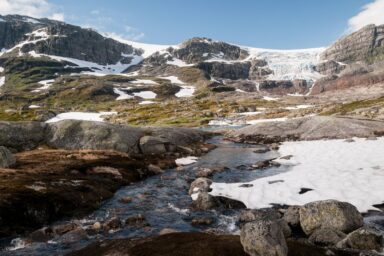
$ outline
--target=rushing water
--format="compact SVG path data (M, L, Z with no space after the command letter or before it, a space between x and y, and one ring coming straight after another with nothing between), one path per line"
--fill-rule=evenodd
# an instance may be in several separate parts
M78 222L86 229L98 221L102 222L116 216L123 221L134 215L141 214L146 217L147 226L131 226L127 225L116 231L89 236L85 239L68 243L62 236L45 243L34 243L26 245L23 238L14 239L11 246L7 241L8 250L0 251L0 255L61 255L84 247L93 242L103 239L138 237L144 237L158 234L163 228L169 228L181 231L202 231L208 229L213 229L219 232L230 233L239 232L236 223L238 210L219 209L208 211L199 211L191 208L192 201L188 193L190 184L196 177L196 168L201 167L212 168L227 167L225 171L217 173L211 179L216 182L237 183L246 183L261 177L269 176L289 170L285 166L269 168L262 170L248 170L243 166L249 166L258 161L278 157L278 152L272 151L262 154L254 153L255 149L259 149L264 146L238 144L226 141L220 137L216 137L209 141L218 147L200 158L197 163L187 166L182 172L174 169L167 170L164 174L150 177L140 182L123 188L116 192L113 198L106 201L101 208L82 219L69 220L69 222ZM216 221L210 226L194 226L190 223L194 217L211 217ZM383 217L373 216L365 218L366 222L384 230ZM130 197L134 200L129 203L122 203L121 198ZM10 251L9 248L18 250Z
M243 166L249 166L258 161L278 157L278 152L271 151L261 155L253 152L262 146L239 144L226 141L220 137L216 137L209 141L218 147L200 158L197 163L187 166L184 170L179 172L174 169L167 170L164 174L150 177L138 183L123 188L116 192L113 198L106 201L100 209L80 220L70 220L74 222L80 222L84 228L88 228L98 221L102 222L116 216L123 221L129 217L138 214L145 216L148 226L140 227L126 225L122 228L113 232L91 236L87 239L70 243L65 242L60 236L46 243L34 243L25 245L23 238L15 239L11 248L17 250L0 252L5 255L60 255L83 247L100 239L123 238L155 235L165 228L170 228L182 231L201 231L207 229L213 229L227 233L237 233L236 218L238 212L234 210L224 210L199 211L191 208L192 200L188 194L190 184L196 177L196 167L212 168L219 167L227 167L226 171L215 174L212 179L217 182L247 182L257 178L272 175L285 170L283 167L264 170L244 170ZM194 226L190 223L194 217L211 217L216 220L211 226ZM129 203L121 203L121 199L128 196L134 199Z

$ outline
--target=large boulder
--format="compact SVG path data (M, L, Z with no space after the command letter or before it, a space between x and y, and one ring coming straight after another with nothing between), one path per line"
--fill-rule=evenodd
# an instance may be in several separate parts
M38 122L0 122L0 145L7 147L7 148L12 149L19 151L31 150L34 149L45 142L46 128L46 124Z
M15 158L11 152L6 148L2 146L0 146L0 168L8 168L13 166L16 162Z
M212 185L212 180L205 178L198 178L192 182L190 186L189 192L189 196L190 195L197 193L204 192L209 192L210 188L211 183Z
M300 208L300 223L303 230L307 235L310 235L317 230L327 228L346 233L353 231L363 226L363 217L359 212L356 207L346 202L341 202L334 200L326 200L324 201L318 201L309 203Z
M47 142L49 146L56 148L69 149L84 149L107 150L113 150L130 153L130 152L139 153L138 143L140 138L145 135L145 131L143 129L126 126L109 124L108 123L84 121L68 120L49 124L49 133Z
M344 240L340 241L337 245L337 247L342 248L350 248L360 250L374 250L379 252L383 251L384 247L384 239L383 235L376 231L371 228L363 227L349 234L348 235Z
M162 138L151 136L145 136L140 139L140 149L142 153L147 155L154 154L163 154L167 152L170 145L170 142L167 140Z
M342 232L328 228L322 228L314 231L309 238L309 241L313 243L314 244L322 246L333 246L337 244L339 242L347 236Z
M262 220L260 221L252 222L245 224L241 230L240 239L242 245L244 249L249 255L254 256L284 256L288 255L288 250L281 225L274 221L268 221Z

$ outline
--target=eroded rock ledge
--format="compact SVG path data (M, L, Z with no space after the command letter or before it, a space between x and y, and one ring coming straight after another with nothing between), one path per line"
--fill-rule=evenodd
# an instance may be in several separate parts
M384 133L384 121L365 120L337 117L315 116L313 117L308 117L288 120L283 122L267 122L249 126L229 133L227 134L227 138L234 141L243 143L268 144L278 142L296 140L309 140L332 139L345 139L355 137L363 137L382 136Z

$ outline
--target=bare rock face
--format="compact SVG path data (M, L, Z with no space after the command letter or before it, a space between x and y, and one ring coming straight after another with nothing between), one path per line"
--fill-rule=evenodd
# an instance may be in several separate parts
M283 95L291 93L298 93L303 94L308 88L308 86L306 80L302 80L299 79L295 80L291 80L293 81L285 80L278 81L270 80L265 80L260 82L259 85L259 90L269 92L269 93Z
M288 250L281 225L274 221L268 221L262 220L260 221L252 222L245 224L241 230L240 239L242 245L244 249L249 255L254 256L284 256L288 255Z
M0 168L8 168L13 166L16 162L16 161L12 153L6 148L2 146L0 146Z
M358 61L366 61L372 63L383 59L384 36L384 25L378 26L372 25L368 25L363 28L339 40L326 50L322 53L321 58L324 60L332 60L341 62L350 63Z
M237 62L233 63L211 62L202 62L197 65L198 68L203 70L213 77L220 78L230 79L234 80L241 79L248 79L250 70L251 64L250 62Z
M345 202L341 202L333 200L327 200L323 201L320 201L309 203L300 208L300 223L303 230L307 235L311 235L313 233L318 229L327 228L346 233L353 231L363 226L363 217L358 211L355 206Z
M196 37L186 41L182 44L180 48L172 51L173 55L189 64L201 62L205 60L210 59L214 57L218 57L222 58L226 60L240 60L245 58L249 54L240 48L240 47L222 42L214 41L210 39L206 38L200 38Z
M110 38L106 38L95 31L90 29L84 29L80 27L67 24L63 22L45 19L37 19L24 16L15 15L1 16L5 22L0 22L0 48L4 48L8 49L23 41L34 41L34 42L24 44L21 49L21 52L26 53L32 51L37 53L68 57L93 62L104 65L111 64L115 64L119 61L126 64L131 62L132 58L128 55L141 55L141 51L136 49L129 45L121 43ZM43 41L40 35L36 36L32 32L37 30L42 31L48 36Z
M270 122L257 124L245 127L236 131L232 132L227 135L231 140L250 143L270 143L291 140L317 140L326 138L333 139L345 139L353 137L368 137L380 134L384 131L384 122L378 121L362 120L343 118L320 116L316 116L314 117L309 117L289 120L284 122Z
M315 68L315 70L321 74L329 76L330 75L338 74L339 73L344 69L345 69L346 65L342 65L338 62L331 60L330 61L326 61L318 64Z

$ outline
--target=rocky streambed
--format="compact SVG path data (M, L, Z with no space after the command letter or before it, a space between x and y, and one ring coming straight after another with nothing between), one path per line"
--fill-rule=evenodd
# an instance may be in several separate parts
M19 169L21 174L36 167L46 166L47 173L34 179L27 192L44 195L54 187L61 187L60 182L54 183L58 178L54 176L55 170L61 170L53 164L61 165L66 178L77 179L61 183L72 184L72 199L71 212L27 229L21 228L3 237L1 253L5 255L199 255L246 255L244 250L251 255L270 255L257 253L249 244L261 244L265 247L256 250L278 251L282 255L326 255L376 255L382 245L383 219L379 210L368 212L364 219L353 205L334 201L325 201L302 207L277 204L262 209L248 210L246 200L226 195L221 196L215 193L216 184L228 183L238 189L252 189L255 181L289 173L296 168L287 162L292 156L281 155L279 143L261 145L238 143L216 136L203 143L205 136L203 132L184 130L174 130L179 139L174 140L170 129L150 133L159 139L146 150L166 150L160 154L142 153L142 142L147 142L140 136L136 139L138 152L134 154L114 151L41 149L30 152L17 153L15 169L3 169L7 179ZM81 140L81 145L90 145L93 135ZM66 128L67 134L79 134L79 130ZM80 202L93 202L92 208L83 207ZM301 194L306 196L316 192L309 188ZM84 125L76 123L76 127L83 133ZM268 184L272 188L283 181L276 181ZM174 142L184 143L188 137L188 142L180 146ZM83 187L79 180L87 181ZM65 142L65 137L55 136ZM83 163L83 168L75 165ZM376 167L377 173L382 169ZM149 136L147 131L143 136ZM361 240L365 243L355 243Z

